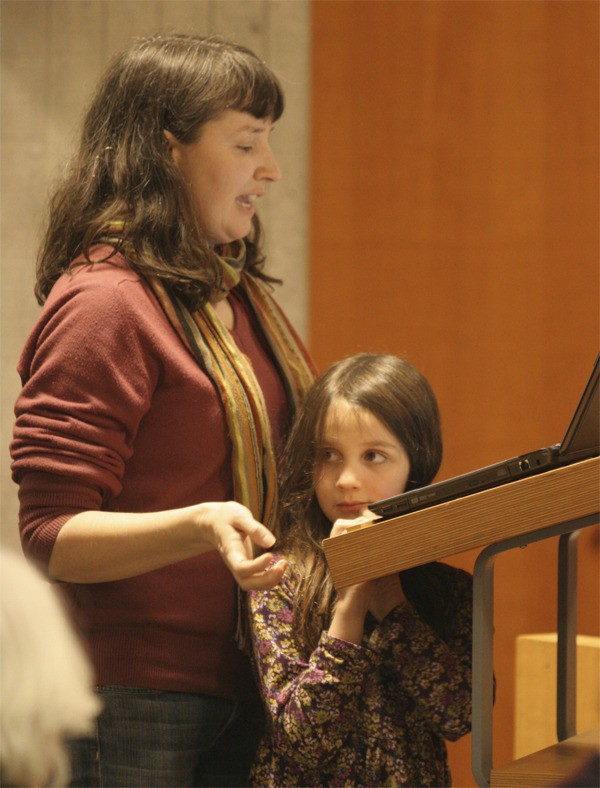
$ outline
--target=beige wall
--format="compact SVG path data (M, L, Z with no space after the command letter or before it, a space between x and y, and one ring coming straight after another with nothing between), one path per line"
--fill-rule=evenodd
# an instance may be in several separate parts
M2 543L16 544L17 492L10 479L8 449L13 419L13 405L20 386L15 367L23 342L39 311L32 292L35 254L49 185L70 152L82 110L110 56L128 44L132 37L168 31L218 33L250 46L271 65L282 81L288 105L272 141L285 177L263 204L261 215L265 228L271 272L285 280L278 297L302 334L306 334L307 178L309 86L309 4L304 0L96 0L1 0L1 20L1 260L1 535Z

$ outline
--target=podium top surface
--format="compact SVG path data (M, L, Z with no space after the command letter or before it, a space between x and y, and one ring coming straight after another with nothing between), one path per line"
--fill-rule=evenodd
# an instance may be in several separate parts
M600 458L596 457L560 468L418 511L362 527L323 541L323 548L335 586L339 588L476 548L598 513L600 509Z

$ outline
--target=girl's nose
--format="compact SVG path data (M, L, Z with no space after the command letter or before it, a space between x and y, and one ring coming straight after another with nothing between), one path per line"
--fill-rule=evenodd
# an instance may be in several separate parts
M338 487L344 488L359 487L359 479L353 467L349 464L343 466L340 472L336 483Z

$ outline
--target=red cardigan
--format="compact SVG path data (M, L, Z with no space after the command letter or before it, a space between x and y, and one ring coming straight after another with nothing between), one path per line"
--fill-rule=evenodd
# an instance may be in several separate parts
M56 283L26 343L18 368L24 386L15 406L16 423L11 447L13 478L19 484L21 537L26 554L47 566L60 527L76 513L96 509L139 512L177 508L203 501L229 500L232 496L231 451L222 407L213 385L178 338L145 282L117 255L109 262L79 267ZM202 693L219 697L242 698L254 694L249 664L233 641L236 595L234 580L215 551L132 579L98 584L62 584L87 641L100 683ZM242 296L233 291L230 299L235 317L234 339L251 361L265 395L275 442L280 443L289 419L284 387L255 321Z

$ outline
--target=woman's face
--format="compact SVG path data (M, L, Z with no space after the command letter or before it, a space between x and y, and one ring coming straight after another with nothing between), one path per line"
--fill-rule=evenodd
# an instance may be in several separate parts
M405 490L409 476L410 462L405 449L396 436L369 410L349 404L346 400L337 398L331 403L325 422L323 440L319 447L314 479L316 496L321 510L332 523L339 519L353 519L361 515L371 503L400 493Z
M269 137L274 125L269 119L258 119L250 114L227 109L220 116L204 125L198 140L190 144L181 143L170 131L164 131L174 161L188 185L190 194L199 224L213 244L226 243L243 238L250 232L255 211L255 201L263 195L268 182L280 180L281 173L270 145Z

